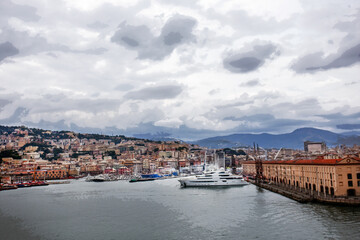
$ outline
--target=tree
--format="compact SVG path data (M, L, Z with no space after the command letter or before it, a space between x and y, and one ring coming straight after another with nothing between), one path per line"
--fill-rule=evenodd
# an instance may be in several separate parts
M2 161L2 158L6 158L21 159L21 157L18 153L17 151L11 150L3 150L5 151L1 151L0 154L0 161Z
M116 159L117 157L117 156L115 152L116 151L108 151L105 153L107 156L111 156L113 158L111 159Z
M54 159L57 159L59 154L64 152L65 151L61 148L55 148L53 149Z

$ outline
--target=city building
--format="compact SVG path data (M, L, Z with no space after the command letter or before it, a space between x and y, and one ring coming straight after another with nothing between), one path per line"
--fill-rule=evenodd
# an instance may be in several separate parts
M360 158L352 156L336 159L328 159L321 157L311 160L307 159L297 160L273 161L262 161L262 169L263 179L275 184L282 184L299 190L303 189L309 191L314 194L319 194L331 196L360 196ZM256 166L255 161L242 162L244 175L256 176Z
M326 150L326 143L324 142L319 142L305 141L304 144L304 151L310 153L324 153Z

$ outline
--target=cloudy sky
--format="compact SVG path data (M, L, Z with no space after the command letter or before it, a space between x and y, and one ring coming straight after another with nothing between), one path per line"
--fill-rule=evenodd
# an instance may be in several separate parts
M276 0L271 1L259 0L205 0L199 1L134 0L0 0L0 125L22 125L52 129L69 129L78 131L133 135L157 133L186 140L235 133L286 133L301 127L315 127L340 132L360 129L360 2L356 0L306 0L302 1Z

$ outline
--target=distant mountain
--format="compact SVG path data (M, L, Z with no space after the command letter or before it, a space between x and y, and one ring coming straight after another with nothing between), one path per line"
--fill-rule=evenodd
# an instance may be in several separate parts
M346 132L342 132L341 135L346 136L360 136L360 131L350 131Z
M150 133L137 134L133 134L134 137L142 139L146 139L154 141L174 141L179 139L171 138L171 134L163 132L158 132L154 134Z
M300 128L290 133L282 134L277 135L264 133L260 134L235 134L224 136L220 136L208 138L192 142L201 146L212 148L238 147L243 146L252 146L254 142L260 146L264 148L282 148L303 149L303 145L305 141L317 141L321 142L324 141L329 146L333 146L339 144L347 144L345 145L360 144L360 136L347 136L339 134L324 130L313 128Z

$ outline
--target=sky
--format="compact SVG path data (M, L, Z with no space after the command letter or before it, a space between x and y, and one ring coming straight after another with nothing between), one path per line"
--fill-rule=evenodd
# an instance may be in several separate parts
M275 0L271 1L259 0L203 0L199 1L135 0L0 0L0 125L20 125L56 130L67 130L136 136L164 136L186 140L194 140L212 136L240 133L286 133L302 127L314 127L337 132L360 130L360 2L356 0Z

